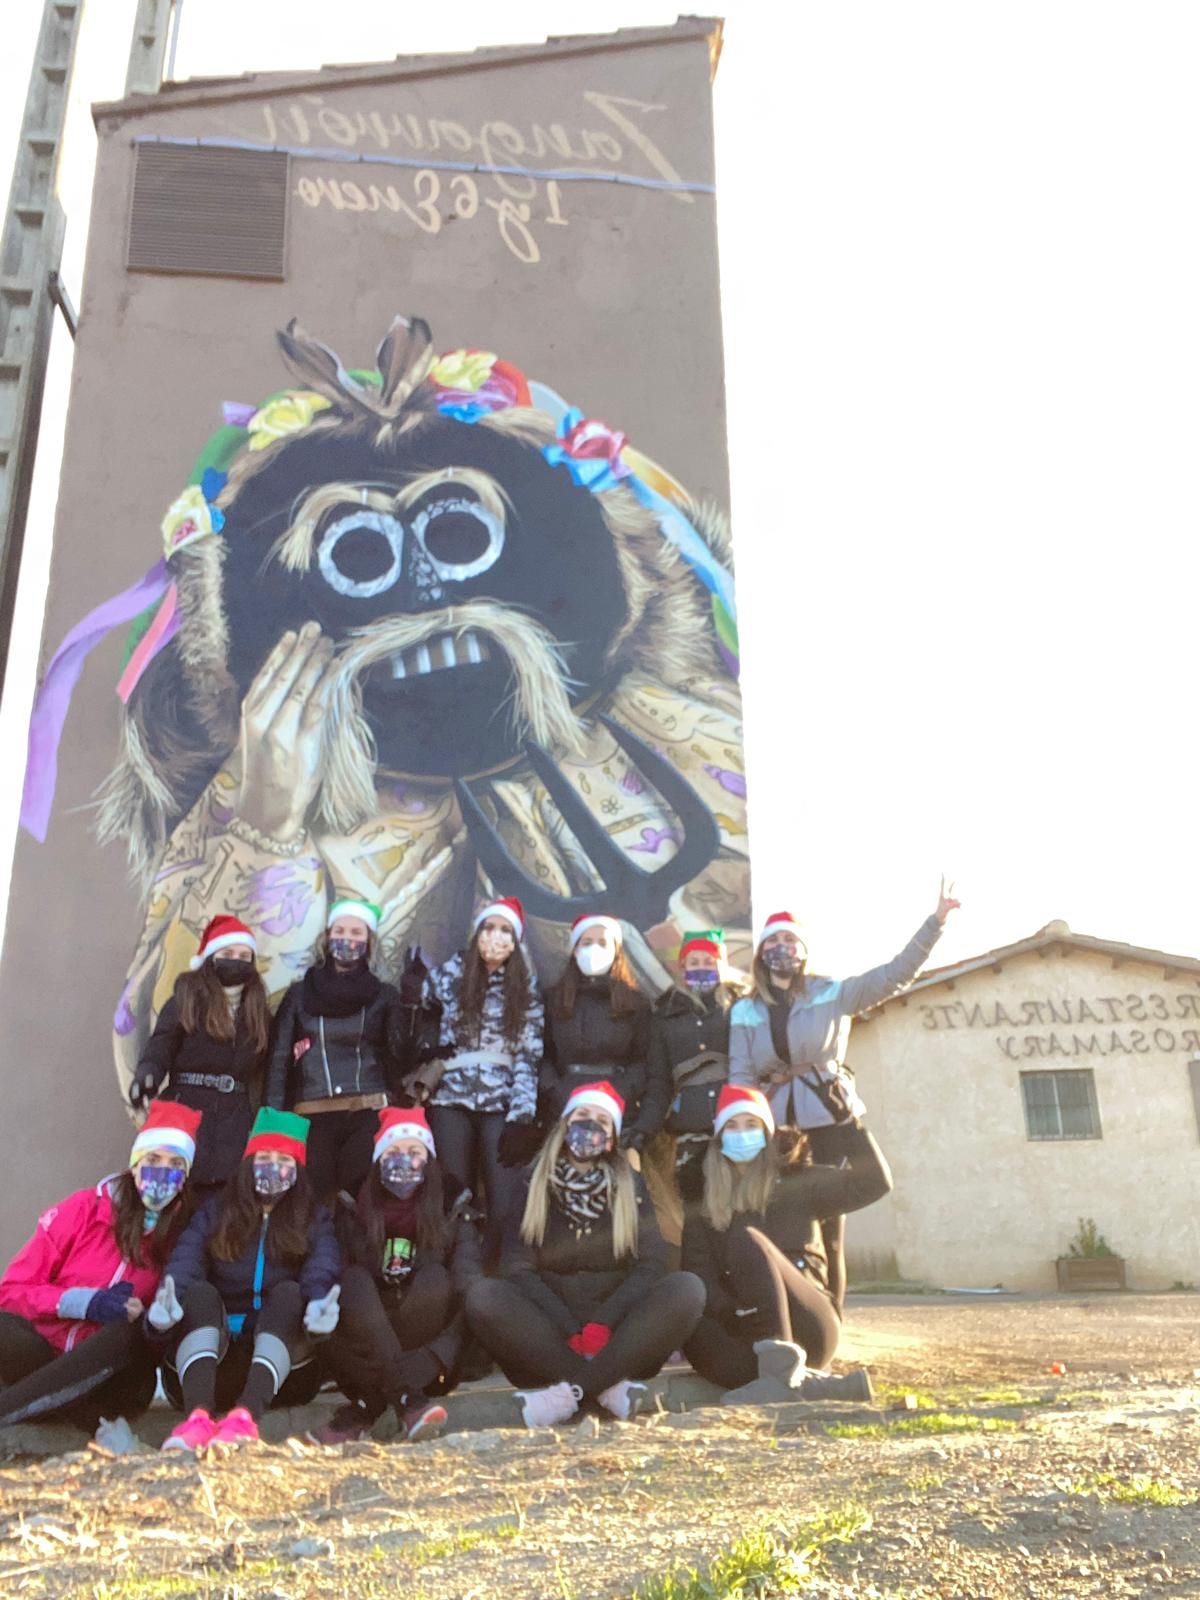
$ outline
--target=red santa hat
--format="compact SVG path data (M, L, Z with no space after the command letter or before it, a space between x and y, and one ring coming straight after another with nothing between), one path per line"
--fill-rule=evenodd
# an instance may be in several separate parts
M569 948L573 953L583 934L590 929L596 927L606 927L617 946L622 943L622 933L620 923L616 918L601 914L585 914L575 919L570 928Z
M373 1160L378 1163L387 1151L404 1139L418 1139L427 1149L431 1157L437 1156L434 1140L424 1109L418 1108L385 1107L379 1114L379 1127L374 1140Z
M776 1125L770 1106L765 1096L755 1088L730 1084L726 1084L720 1091L714 1123L714 1135L719 1135L723 1127L734 1115L749 1114L757 1117L763 1124L769 1137L774 1134Z
M198 970L208 958L221 949L244 944L257 954L257 943L250 929L237 918L230 915L218 915L211 920L204 930L197 953L190 961L191 970Z
M562 1121L579 1108L590 1108L604 1111L611 1117L616 1133L621 1131L625 1102L616 1089L607 1080L582 1085L573 1091L563 1107Z
M758 947L760 949L767 936L779 933L789 933L795 936L807 956L808 950L806 938L800 923L789 911L779 911L768 917L759 936Z
M156 1099L151 1102L145 1122L133 1141L129 1165L134 1166L144 1153L151 1150L168 1150L183 1157L191 1169L196 1151L196 1137L202 1118L202 1112L168 1100Z
M501 897L486 904L476 913L472 926L472 934L476 934L488 917L501 917L508 921L514 930L515 939L519 942L523 941L525 926L525 914L521 901L515 897Z

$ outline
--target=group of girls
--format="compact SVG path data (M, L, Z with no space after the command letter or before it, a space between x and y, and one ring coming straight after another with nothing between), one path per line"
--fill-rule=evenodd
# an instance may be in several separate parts
M844 1294L841 1219L887 1192L892 1181L843 1062L850 1017L912 981L956 902L943 891L937 909L893 962L842 982L807 974L803 932L786 912L767 919L749 981L729 970L719 929L685 936L676 984L652 1004L636 987L615 918L584 916L572 926L567 967L543 997L524 949L524 913L516 899L494 900L475 915L467 947L430 974L413 952L396 987L371 970L380 911L365 901L336 901L318 960L284 996L272 1024L251 930L232 917L215 918L160 1016L129 1093L143 1121L126 1171L51 1208L0 1280L0 1425L65 1412L82 1422L148 1405L157 1381L185 1414L164 1448L188 1451L254 1437L267 1406L304 1404L332 1377L348 1402L313 1436L329 1444L364 1435L390 1407L403 1438L431 1437L447 1423L441 1400L461 1377L468 1348L484 1349L513 1382L528 1426L565 1421L587 1402L621 1419L637 1412L647 1382L678 1349L732 1401L870 1393L865 1374L831 1378Z

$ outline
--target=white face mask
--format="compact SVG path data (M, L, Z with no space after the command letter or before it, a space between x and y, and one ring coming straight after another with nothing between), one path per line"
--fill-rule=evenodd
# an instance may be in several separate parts
M586 976L600 976L610 971L615 960L616 951L614 946L593 943L579 946L573 954L579 970Z

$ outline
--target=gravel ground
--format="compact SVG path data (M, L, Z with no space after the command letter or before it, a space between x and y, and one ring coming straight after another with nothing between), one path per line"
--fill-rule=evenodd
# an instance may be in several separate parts
M727 1595L808 1595L813 1600L977 1600L1200 1595L1200 1307L1192 1295L1079 1300L860 1300L849 1311L846 1352L870 1356L882 1400L877 1412L794 1405L765 1410L706 1409L618 1424L590 1419L548 1434L495 1429L413 1447L361 1443L326 1452L298 1444L249 1446L197 1465L147 1453L115 1459L93 1450L0 1467L0 1594L132 1600L195 1596L213 1600L305 1600L311 1596L403 1594L407 1600L477 1600L497 1595L574 1600L699 1600ZM745 1535L768 1535L757 1588ZM706 1583L663 1579L696 1568Z

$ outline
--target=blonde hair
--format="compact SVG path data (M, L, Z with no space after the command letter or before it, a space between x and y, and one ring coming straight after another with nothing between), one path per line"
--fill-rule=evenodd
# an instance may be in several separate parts
M793 1000L804 994L807 959L803 958L798 970L793 977L786 991L775 984L763 957L761 943L755 954L752 966L752 995L768 1006L778 1002L780 995L786 993L788 999Z
M606 1176L605 1195L612 1222L613 1255L615 1260L638 1256L638 1208L633 1170L623 1152L617 1149L601 1164ZM551 1178L565 1141L567 1123L563 1118L549 1135L533 1165L520 1232L523 1241L536 1248L543 1243L549 1215Z
M749 1162L735 1163L723 1154L718 1136L711 1140L703 1162L704 1197L702 1210L705 1217L718 1232L728 1230L735 1214L744 1212L760 1214L766 1210L779 1173L780 1155L774 1140L768 1134L766 1146Z

